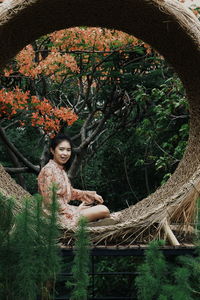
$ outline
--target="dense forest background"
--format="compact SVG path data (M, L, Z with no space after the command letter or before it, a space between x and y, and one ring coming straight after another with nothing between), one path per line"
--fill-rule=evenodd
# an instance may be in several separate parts
M160 55L148 45L141 41L122 32L106 29L81 27L64 30L42 37L22 50L0 75L0 137L1 141L0 148L1 153L0 162L13 177L26 189L33 194L37 192L37 176L40 169L48 159L48 144L49 138L59 132L64 132L72 137L75 150L74 160L69 175L74 185L78 188L95 190L101 194L112 211L124 208L137 202L154 191L170 177L181 159L187 144L189 125L189 114L185 92L181 82L174 71ZM198 15L198 7L193 10Z

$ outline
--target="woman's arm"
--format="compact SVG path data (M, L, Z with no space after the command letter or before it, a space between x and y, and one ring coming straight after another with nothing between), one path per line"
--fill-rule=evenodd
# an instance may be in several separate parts
M76 189L75 190L72 186L71 189L71 200L78 200L86 203L87 204L93 204L95 202L99 203L103 203L103 198L94 191L87 191Z

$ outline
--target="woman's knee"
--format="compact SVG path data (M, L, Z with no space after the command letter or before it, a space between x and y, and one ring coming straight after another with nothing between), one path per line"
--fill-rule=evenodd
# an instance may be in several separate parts
M105 218L110 216L110 212L108 208L104 205L100 205L102 204L86 209L84 209L80 210L80 215L87 217L89 221L93 221L98 219Z
M109 217L110 216L110 212L108 208L104 205L100 205L101 207L101 211L104 217Z

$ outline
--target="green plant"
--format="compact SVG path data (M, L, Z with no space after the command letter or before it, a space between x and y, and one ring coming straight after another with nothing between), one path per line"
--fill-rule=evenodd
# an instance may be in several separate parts
M31 203L29 199L25 199L23 207L21 213L17 215L16 220L16 227L13 236L13 245L15 245L15 249L12 251L16 251L17 257L17 261L15 265L15 279L13 284L14 286L15 298L20 300L35 300L37 296L37 284L35 279L36 273L35 263L36 259L35 254L36 234L34 230L33 220L31 210Z
M70 300L87 300L87 290L89 283L89 276L88 271L89 273L89 239L87 231L87 220L85 217L81 217L79 220L78 224L78 228L75 235L75 254L73 262L72 271L72 280L66 284L69 287L73 287L73 289Z
M138 299L140 300L144 300L158 299L160 294L162 293L162 287L163 285L167 285L168 282L167 277L168 270L167 269L167 264L165 260L164 256L160 250L159 251L159 246L164 244L163 243L162 241L155 241L151 243L150 242L149 248L146 252L144 264L140 265L138 269L139 273L139 275L136 279L136 286L138 290Z
M4 195L0 193L0 299L3 300L7 300L11 299L12 295L12 291L10 288L10 286L12 282L12 269L15 262L15 258L12 254L12 245L10 237L10 233L13 227L14 221L13 210L14 206L14 202L12 198L5 197Z
M51 214L48 220L47 226L47 230L46 251L46 261L45 259L46 264L45 268L47 273L46 272L47 279L48 277L51 282L52 289L53 291L53 296L55 293L55 287L56 277L59 272L61 268L61 257L59 251L59 249L57 243L59 235L59 233L57 223L57 213L58 207L56 195L57 188L54 184L52 187L52 197L51 210Z
M13 216L15 201L0 194L0 300L34 300L40 295L42 300L50 299L56 293L54 288L57 274L60 270L61 264L61 259L59 249L57 243L59 237L59 233L57 225L57 212L56 187L52 186L52 193L51 213L48 218L43 216L42 207L42 198L38 195L22 200L22 207L15 217Z
M57 275L60 271L62 263L61 260L60 251L57 242L59 238L59 232L57 224L57 209L56 192L56 188L54 185L52 188L52 194L51 213L48 218L43 215L42 204L42 197L39 195L35 195L34 199L36 200L36 207L34 217L35 229L36 233L35 254L36 259L35 263L36 271L36 278L37 284L39 291L40 296L41 294L41 299L48 299L55 294L55 284ZM53 291L50 294L50 288Z
M146 252L145 258L145 262L138 267L139 274L135 281L137 289L138 295L138 300L152 300L156 299L161 300L191 300L198 299L199 293L199 277L200 273L199 268L200 264L199 257L197 258L186 256L182 257L178 257L176 261L171 264L167 262L162 252L159 248L159 246L163 245L163 241L156 241L150 243L149 248Z

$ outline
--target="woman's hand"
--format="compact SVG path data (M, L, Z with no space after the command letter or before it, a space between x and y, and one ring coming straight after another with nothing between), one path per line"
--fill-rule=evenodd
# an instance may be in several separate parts
M89 191L85 192L87 193L87 200L88 200L90 201L85 201L86 203L88 202L89 204L93 203L98 204L102 204L104 201L102 197L95 192L97 191Z
M102 197L103 196L101 196L96 193L94 198L94 202L96 202L98 204L102 204L104 201Z

